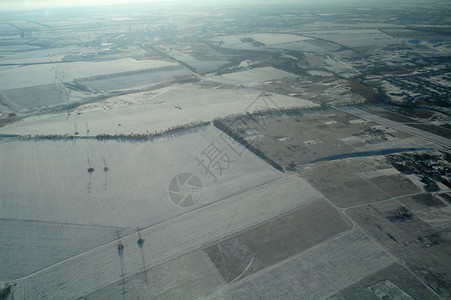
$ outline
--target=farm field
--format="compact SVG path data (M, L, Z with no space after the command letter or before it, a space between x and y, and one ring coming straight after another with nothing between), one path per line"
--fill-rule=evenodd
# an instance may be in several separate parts
M253 189L210 205L200 207L192 211L150 227L141 231L142 237L151 242L145 243L141 251L136 242L136 233L122 238L122 242L127 245L123 252L119 252L114 242L99 247L62 262L21 280L15 291L15 295L22 298L32 294L49 299L59 298L63 290L66 297L75 298L89 293L120 280L122 274L134 274L143 270L142 254L147 267L151 267L194 250L200 246L208 244L260 223L293 209L301 207L322 197L306 181L295 177L289 177ZM69 279L61 274L70 274Z
M395 45L400 43L400 42L388 35L378 30L370 29L351 29L349 30L328 30L313 32L304 32L305 35L311 37L318 38L334 42L340 45L352 48L377 47L383 47L387 45Z
M60 62L66 56L70 55L74 55L74 53L91 53L96 50L92 48L86 47L60 47L62 48L42 49L37 49L32 51L20 52L8 52L6 51L2 53L3 57L2 60L3 64L15 64L20 65L38 63L51 63Z
M308 37L301 36L289 34L252 34L248 36L255 40L266 45L272 45L289 43L301 41L311 39Z
M437 295L443 298L450 298L449 286L451 275L449 270L451 266L447 258L450 254L449 249L449 242L446 238L449 231L449 222L444 221L449 214L449 207L441 200L429 194L419 193L415 195L402 197L393 201L348 209L347 214L387 249L401 259L409 269L413 270L414 275L426 282Z
M317 166L310 169L306 168L302 173L306 179L336 205L343 208L365 203L378 201L412 193L423 191L413 183L405 176L396 171L384 158L375 156L370 158L356 158L339 161Z
M138 61L130 58L124 58L112 61L92 62L71 62L59 64L49 64L22 66L14 66L0 72L0 90L3 90L49 84L57 82L70 82L76 79L81 79L94 76L142 70L177 65L173 62L157 60L142 60Z
M272 298L282 295L287 298L312 299L322 299L331 296L341 289L357 281L390 265L394 262L391 257L374 244L359 231L353 230L298 254L270 268L261 271L241 281L228 285L215 293L204 298L207 299L215 299L219 298L234 299L259 299L263 297Z
M327 70L333 73L343 77L346 78L352 78L359 74L359 72L348 65L336 59L333 59L329 57L323 61L327 64L326 68Z
M235 35L215 38L214 41L222 43L219 45L224 48L236 50L260 50L264 49L268 51L279 49L294 51L311 52L311 53L326 54L334 52L341 47L334 42L329 42L324 39L318 40L315 35L312 37L311 32L303 32L302 35L286 34L253 34L237 36Z
M442 0L418 1L301 1L262 3L257 1L199 2L101 0L97 1L45 0L21 1L5 0L0 6L0 300L189 299L265 299L374 300L451 299L451 120L450 97L451 77L450 6Z
M378 116L356 107L348 107L341 109L344 111L364 119L376 122L384 126L389 127L396 130L402 131L421 138L425 140L429 140L439 145L444 146L448 148L451 147L451 143L449 139L445 137L441 136L437 134L433 130L429 130L429 132L422 130L420 124L413 124L412 126L407 126L383 117ZM420 130L414 127L420 125Z
M343 153L356 151L351 147L359 150L352 155L328 155L320 159L308 162L308 152L304 152L307 162L299 162L292 166L294 171L309 182L335 207L340 209L350 222L374 243L376 249L383 249L393 262L402 261L401 265L387 263L384 267L365 274L345 288L339 288L335 291L313 288L314 296L309 294L308 283L298 283L299 278L304 278L308 271L283 279L278 283L277 279L290 274L288 267L278 273L270 267L261 268L262 260L253 252L253 261L243 279L235 282L233 274L242 269L238 263L231 259L220 264L216 262L221 273L231 276L231 283L210 296L214 298L243 298L253 297L257 292L256 298L281 294L304 299L313 298L347 299L350 295L361 294L370 299L384 295L409 299L420 294L432 299L449 298L449 266L445 261L448 256L449 206L449 185L447 172L450 159L442 147L430 143L427 138L418 137L393 129L399 126L387 127L370 122L374 118L356 119L356 115L344 114L322 109L296 114L266 115L266 118L229 118L217 123L220 128L225 127L236 140L245 140L256 152L274 162L276 153L284 157L289 156L283 148L271 147L272 143L289 144L297 140L298 133L289 134L289 122L298 123L295 127L304 134L309 134L310 130L320 130L311 135L317 138L301 140L305 147L315 147L328 140L319 132L335 125L329 145L311 149L317 155L328 151L340 153L339 140L349 147ZM412 148L392 148L397 154L385 155L383 149L390 150L393 144L390 139L397 141L397 145L403 145L402 139L415 146L431 147L411 152ZM221 263L221 253L227 254L227 241L221 251L214 251L209 255ZM283 286L285 282L289 282L289 287L278 289L270 285ZM353 130L362 130L368 134L365 138ZM261 282L256 279L255 288L252 279L260 276L264 278ZM299 271L307 259L296 265ZM398 270L396 276L386 270ZM409 278L413 281L403 281L399 278ZM418 285L428 286L418 291ZM391 137L376 141L383 136ZM296 286L304 287L297 291ZM266 273L274 272L272 277ZM248 249L255 249L246 244Z
M221 42L221 47L233 49L238 50L243 50L266 46L271 47L276 45L294 43L308 40L311 38L303 36L290 34L273 34L269 33L265 34L261 33L262 34L237 35L218 37L212 40L217 42ZM259 44L256 45L251 42L255 41ZM246 41L250 39L251 43Z
M179 257L136 274L127 278L125 284L120 281L114 283L104 288L98 290L86 296L86 300L105 299L123 299L124 290L127 297L139 299L143 298L172 299L195 299L209 294L225 284L224 280L206 254L199 249Z
M171 68L166 68L158 70L146 71L137 71L132 74L116 75L109 76L108 78L91 79L83 80L77 80L77 83L82 85L93 91L116 92L114 91L126 90L131 88L144 87L183 78L192 76L192 73L186 69L179 67L173 67Z
M43 268L54 264L67 258L109 242L114 239L115 227L85 224L81 224L47 221L33 220L29 220L17 218L5 218L2 216L0 223L1 227L0 232L2 239L0 243L2 250L0 257L2 268L0 272L0 281L11 281L32 273Z
M441 299L431 291L427 289L422 288L422 283L411 273L403 266L399 264L393 264L388 267L363 279L356 283L346 288L329 298L331 300L342 300L351 298L357 295L365 299L380 299L380 297L387 297L405 299L415 299L412 297L417 297L423 299Z
M228 61L222 60L200 60L188 54L182 52L176 51L171 51L169 54L176 59L180 61L182 61L187 64L194 68L196 71L202 74L206 74L217 70L222 66L228 63Z
M308 76L304 76L300 79L295 78L275 81L267 84L265 89L279 93L289 89L288 95L297 97L303 99L307 99L312 102L326 106L338 106L355 105L365 102L365 98L358 94L353 92L349 86L347 86L348 82L344 79L336 79L334 73L323 71L315 71L313 70L308 72ZM313 63L310 59L306 59L312 63ZM324 63L323 68L327 67Z
M319 199L289 213L266 222L254 228L245 231L231 238L222 241L204 249L227 282L234 282L242 279L261 269L271 266L330 238L350 228L351 224L330 204L324 199Z
M298 51L310 53L324 54L328 54L338 50L341 46L332 43L324 45L316 45L311 42L313 40L305 40L299 41L273 45L268 46L269 49L276 49L294 51Z
M287 168L297 168L301 169L317 162L337 160L350 157L381 155L385 153L407 151L413 149L438 149L439 147L429 142L417 138L398 130L361 119L354 116L335 109L318 109L290 114L282 114L261 119L241 117L236 118L232 117L218 122L227 128L233 128L234 134L238 135L239 139L243 139L278 164Z
M263 83L267 81L271 81L278 80L286 78L295 77L295 75L276 69L269 67L265 67L261 68L257 68L238 72L230 73L222 75L207 75L205 79L224 84L237 85L254 85L259 83Z
M219 117L246 112L252 112L260 109L302 107L314 107L318 105L309 101L283 95L271 93L269 97L263 96L261 91L253 89L246 89L214 88L204 87L194 84L189 84L184 86L164 88L152 91L113 97L100 103L88 104L81 106L75 111L68 113L63 113L39 116L33 116L0 128L0 134L18 134L22 135L49 134L64 134L73 135L76 131L81 136L94 136L100 134L110 134L151 133L164 130L173 127L201 121L207 122Z
M90 299L101 298L120 299L124 288L128 297L152 297L165 299L183 294L184 299L194 299L214 293L218 289L241 280L266 267L271 266L297 253L332 237L349 228L350 224L346 222L339 212L323 199L319 199L308 203L288 213L270 220L250 229L245 229L242 233L200 250L194 251L151 268L146 272L141 272L127 278L124 282L120 281L94 292L86 298ZM316 222L312 219L320 219L324 222ZM194 273L190 270L200 270ZM207 280L206 274L210 275Z
M39 47L35 46L26 45L22 45L18 44L20 45L8 45L0 46L0 51L3 52L11 52L22 51L26 51L40 49Z
M3 208L0 212L0 218L5 224L0 229L2 236L9 237L0 241L3 249L14 249L23 245L22 251L34 249L35 255L61 250L59 256L38 260L32 255L23 257L21 269L15 260L6 259L20 253L5 253L2 257L1 279L7 279L8 274L15 274L10 280L26 275L43 267L53 259L55 264L63 256L69 257L71 253L89 250L95 244L99 245L106 240L114 240L116 228L127 233L137 226L145 228L231 196L281 178L280 173L249 152L239 156L227 149L224 140L219 137L220 132L210 125L195 132L151 142L133 143L129 142L84 140L62 142L40 141L36 142L4 141L0 143L0 169L3 174L9 174L0 184L0 202ZM168 199L168 185L175 176L183 173L195 173L201 181L203 189L199 200L195 206L179 207ZM209 174L198 162L205 159L202 153L213 145L228 155L223 163L223 170L212 169ZM68 238L71 246L71 231L80 228L80 243L68 252L61 251L69 247L64 241ZM39 235L34 235L25 240L20 240L26 228L32 224L42 224L41 228L35 225L35 230L41 230ZM42 236L50 235L52 231L57 233L51 240L41 240ZM82 236L83 230L91 231L95 234ZM246 181L238 179L246 174ZM132 159L124 160L125 155Z
M9 24L0 24L0 33L5 34L9 34L14 33L19 34L19 33L18 29L14 27Z
M70 101L66 96L66 91L62 85L57 83L53 83L51 84L41 85L23 88L10 89L6 90L0 91L0 95L2 98L3 103L14 109L15 111L19 111L24 109L36 107L40 106L55 105L61 105Z

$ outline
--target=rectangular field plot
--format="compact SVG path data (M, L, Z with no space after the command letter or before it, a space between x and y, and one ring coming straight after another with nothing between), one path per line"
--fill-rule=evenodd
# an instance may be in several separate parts
M122 238L122 242L126 245L122 253L118 253L117 245L113 242L102 246L52 266L21 281L15 290L15 295L20 298L26 297L48 299L71 298L83 296L120 280L122 273L127 277L142 271L144 258L146 266L150 268L215 242L223 238L303 206L322 197L303 179L296 177L289 177L270 183L203 207L164 222L142 230L141 235L146 241L142 248L138 248L136 233Z
M161 70L157 70L137 72L129 74L109 76L105 78L77 81L77 83L81 84L90 89L95 90L108 92L124 90L136 87L153 85L190 76L193 74L186 69L178 67L173 68L166 68Z
M252 118L248 116L226 118L215 123L220 128L233 128L231 134L240 140L244 140L273 161L288 169L308 169L313 164L320 162L337 161L349 158L374 156L406 151L416 148L429 146L429 143L424 143L415 138L396 139L396 142L391 142L388 133L373 128L375 124L370 122L351 122L357 119L353 116L334 109L317 109L319 110L292 113L273 116L267 114L268 118Z
M404 197L397 200L349 209L347 213L358 225L398 258L419 278L432 290L443 299L448 299L451 295L450 285L451 281L451 264L449 258L450 253L449 224L449 206L427 206L435 201L430 194L421 194L414 196ZM442 212L438 219L432 220L421 216L427 212L436 214ZM439 226L435 226L435 221L444 222Z
M400 42L388 35L378 30L368 29L357 29L355 30L329 30L325 31L309 32L308 36L335 42L335 43L352 48L371 47L383 47L386 45L395 45L400 44Z
M292 42L268 46L268 48L275 49L281 49L295 51L309 52L313 53L326 54L333 52L339 49L340 46L339 46L335 44L329 43L323 46L320 46L310 43L314 40L303 40L305 41Z
M101 244L109 242L116 237L116 229L111 227L93 226L44 222L40 222L24 220L0 219L0 262L1 266L0 273L0 281L6 281L19 278L41 269L62 260L93 248Z
M64 87L59 84L49 84L45 85L42 85L30 87L13 89L5 90L0 92L1 97L2 95L2 100L6 101L10 106L17 110L34 107L56 104L62 104L67 102L66 92L64 89Z
M288 34L273 34L267 33L269 34L251 34L249 37L257 41L266 45L271 45L288 43L301 41L310 39L311 38L296 35Z
M194 68L197 72L204 74L212 72L218 70L221 66L226 64L230 62L223 60L200 60L186 53L181 52L177 51L172 51L171 50L170 55L179 61L182 61L187 64Z
M392 264L393 260L384 252L359 231L354 230L338 237L320 244L273 266L262 270L240 281L230 284L213 294L204 298L208 299L324 299L355 282Z
M221 83L226 84L239 85L253 83L262 83L268 81L279 80L284 78L295 77L295 75L287 72L283 71L270 67L264 67L262 68L257 68L249 70L238 72L230 73L218 76L216 75L211 75L205 76L210 80Z
M195 299L199 297L207 295L213 292L219 287L225 284L221 276L218 272L205 253L197 250L144 271L127 278L125 284L119 281L104 288L90 294L84 299L88 300L107 299L113 300L114 299L123 300L124 290L126 299Z
M118 73L134 71L171 66L177 65L173 62L156 60L137 60L129 58L124 58L111 61L85 62L71 62L55 64L45 64L21 66L17 66L6 69L0 72L0 90L28 87L38 85L42 85L51 84L57 82L70 82L76 79L82 79L88 77Z
M353 299L358 295L359 299L369 299L373 300L388 299L398 299L402 300L419 299L440 299L429 290L413 275L405 268L398 264L393 264L388 267L376 273L371 275L352 285L344 289L328 299L331 300L338 300Z
M345 230L350 225L338 211L324 199L321 199L310 203L288 214L269 221L229 239L209 247L204 250L210 257L227 282L239 280L260 269L274 264L331 237Z
M260 97L261 91L250 89L223 89L202 88L194 83L175 88L170 87L150 92L145 92L113 97L100 103L88 104L79 107L76 112L55 114L28 118L16 123L0 128L0 133L11 134L66 134L73 135L77 129L80 135L116 134L145 133L163 130L173 127L200 121L211 121L217 117L224 117L231 114L235 114L268 108L313 107L318 105L309 101L278 94L272 94L271 102ZM87 125L90 130L87 134Z
M281 177L279 173L256 156L249 152L240 157L232 151L227 152L226 144L219 136L220 132L212 126L199 128L195 133L182 134L178 137L164 138L151 142L131 143L131 142L84 140L54 142L50 141L28 142L13 141L0 143L0 168L3 174L9 174L0 182L0 199L2 206L0 218L19 219L92 225L131 227L146 226L160 222L193 209L219 200L256 186L267 183ZM178 207L168 197L169 184L175 176L182 173L193 173L200 179L203 189L201 197L194 207ZM202 166L208 164L206 153L214 147L226 154L221 162L207 169ZM217 170L220 163L223 169Z
M0 230L9 239L2 239L1 244L6 251L1 256L0 278L11 279L28 274L72 255L116 239L115 227L119 229L121 234L128 234L138 226L143 228L160 223L247 190L279 179L282 175L250 152L239 157L232 152L227 153L229 162L222 162L222 175L216 169L220 164L211 167L211 174L217 176L216 180L201 167L196 159L207 161L202 152L213 145L223 152L226 146L219 136L220 132L210 125L192 133L151 142L135 143L114 141L78 140L74 142L61 142L44 141L36 142L14 141L0 143L0 172L7 174L0 183L0 219L4 224ZM49 242L27 239L20 229L33 221L37 223L35 230L41 230L34 236L49 237ZM67 225L88 229L93 232L92 236L80 237L79 244L72 240L74 235ZM186 176L179 174L190 174L199 179L200 185L195 182L181 182ZM62 253L40 260L36 258L47 254L59 249ZM22 247L20 253L10 253L18 247ZM17 268L18 264L24 264L23 268Z
M226 48L237 50L254 50L263 48L271 48L279 46L284 50L283 46L297 43L302 43L311 39L311 38L303 36L290 34L280 34L264 33L262 34L234 35L214 38L213 40L222 42L221 47ZM295 48L291 50L299 50L299 48ZM317 48L322 52L320 48L316 47ZM301 49L306 49L301 47Z
M377 172L380 169L384 170L390 165L382 158L356 158L318 166L309 170L307 168L303 173L304 177L330 200L340 207L346 207L371 202L420 191L421 190L403 175L384 175L383 171ZM369 174L374 174L372 178L367 178Z

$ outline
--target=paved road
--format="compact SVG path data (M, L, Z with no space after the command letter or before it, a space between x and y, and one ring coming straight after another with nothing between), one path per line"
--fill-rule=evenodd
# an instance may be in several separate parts
M391 120L374 115L368 112L352 106L347 106L343 107L336 107L340 110L361 118L401 131L405 132L410 134L427 140L447 148L450 149L451 147L451 140L431 133L426 132L422 130L405 125Z

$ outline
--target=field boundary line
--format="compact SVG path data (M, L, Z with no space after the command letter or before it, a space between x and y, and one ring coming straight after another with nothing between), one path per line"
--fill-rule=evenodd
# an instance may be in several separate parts
M245 196L265 187L283 181L292 179L292 177L300 177L296 176L291 176L287 177L282 177L249 189L234 195L225 198L212 203L201 206L197 209L185 213L166 220L141 229L141 235L148 231L158 226L162 226L171 222L173 222L180 218L185 217L198 212L223 203L225 201L232 201L241 196ZM118 242L115 240L110 241L112 242L105 243L94 248L88 250L67 258L51 265L36 271L32 273L22 277L14 280L14 282L24 281L25 280L32 277L75 259L89 254L89 253L97 251L110 246L115 246ZM136 231L127 235L121 236L123 240L130 238L138 234ZM305 179L299 178L301 179L305 181Z

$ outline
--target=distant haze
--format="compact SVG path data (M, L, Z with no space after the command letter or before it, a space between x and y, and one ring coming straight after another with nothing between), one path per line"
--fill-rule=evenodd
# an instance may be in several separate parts
M128 3L151 2L155 1L137 0L128 1L124 0L94 0L96 1L88 0L63 0L61 1L55 0L0 0L0 8L9 9L32 9L60 7L77 6L105 5L123 4Z
M381 0L339 0L341 2L329 0L268 0L270 1L246 0L196 0L187 2L179 0L101 0L26 0L0 0L0 10L11 9L41 9L61 7L80 6L114 5L119 4L144 3L152 3L156 2L161 3L167 3L182 2L179 4L190 5L197 5L201 4L206 5L217 4L221 4L225 5L230 4L258 4L262 5L269 4L283 4L287 3L296 4L342 4L346 2L362 3L381 2ZM408 1L412 3L417 1Z

